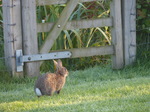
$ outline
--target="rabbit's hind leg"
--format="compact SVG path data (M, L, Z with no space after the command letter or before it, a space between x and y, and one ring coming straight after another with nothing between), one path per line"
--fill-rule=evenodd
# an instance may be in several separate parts
M47 94L48 96L52 96L54 92L54 90L52 89L48 91Z
M60 91L62 90L59 90L55 93L60 94Z

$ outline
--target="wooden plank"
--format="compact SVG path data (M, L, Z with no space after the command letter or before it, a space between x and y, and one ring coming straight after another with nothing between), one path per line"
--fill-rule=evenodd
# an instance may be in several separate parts
M112 34L112 46L113 44L115 49L115 53L116 54L112 55L112 68L115 69L120 69L124 67L124 63L123 52L123 45L122 30L122 25L121 10L121 0L113 0L111 3L111 15L113 18L113 26L111 30Z
M125 65L129 65L134 63L136 58L136 0L123 0L122 3L122 7L123 11L122 9L123 26L123 30L124 44L124 53Z
M37 6L44 5L48 5L61 4L66 4L68 0L36 0L36 2ZM99 1L105 1L103 0L79 0L79 2L82 2L80 3L85 2Z
M23 53L24 55L37 54L38 52L38 45L37 36L36 19L36 5L35 0L22 0L22 16L23 32ZM37 76L39 75L39 63L37 62L33 62L31 63L25 63L24 70L25 74L30 77Z
M112 26L112 18L103 18L99 19L87 20L71 21L67 22L63 29L64 30L80 29L89 28L99 27ZM37 26L37 32L47 32L51 30L54 25L56 23L38 23Z
M68 50L72 53L72 57L71 58L87 57L93 56L104 55L110 55L114 54L114 47L112 46L105 46L103 47L92 47L86 48L72 49Z
M4 41L5 45L4 43L5 57L6 57L5 62L8 69L9 72L10 70L11 75L15 77L23 77L23 72L18 73L17 71L16 73L16 68L15 55L15 51L18 49L22 49L22 38L21 21L21 13L20 0L4 0L2 1L3 3L3 21L4 25L3 23L4 31Z
M16 50L21 49L22 49L22 25L21 20L22 22L21 17L21 1L19 0L13 0L13 6L14 4L13 11L13 20L14 24L17 24L13 27L14 37L14 41L15 39L14 44L14 53L13 51L15 57ZM12 74L15 74L15 76L19 77L23 77L24 76L23 72L18 72L16 73L16 68L17 70L16 65L16 61L15 64L15 72Z
M10 0L11 1L5 0L1 1L3 2L3 21L4 25L3 23L4 33L4 48L5 54L6 60L5 58L5 63L9 72L13 75L14 70L15 60L12 58L11 58L13 55L13 49L14 51L13 47L13 43L9 42L12 40L13 40L13 31L12 27L7 24L13 24L12 17L12 9L7 7L7 6L11 6L12 5L12 1Z
M74 58L85 57L95 56L102 55L113 55L114 53L114 46L110 45L111 46L107 46L95 47L83 48L79 48L69 49L63 50L51 51L50 53L56 52L69 51L73 54L72 55L70 58Z
M72 0L68 1L68 2L66 6L61 14L59 19L56 24L55 24L53 28L48 35L46 40L42 47L41 48L40 53L45 53L49 52L55 41L56 40L63 29L69 18L71 14L77 5L78 4L78 0Z

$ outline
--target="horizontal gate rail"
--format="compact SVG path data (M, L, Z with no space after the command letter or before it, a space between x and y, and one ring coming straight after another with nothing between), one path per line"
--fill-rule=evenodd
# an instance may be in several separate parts
M110 17L108 18L95 19L91 20L93 19L89 20L85 20L71 21L67 22L63 29L65 30L80 29L88 28L101 27L109 26L110 28L112 25L112 18ZM53 27L55 23L38 23L37 26L37 32L49 32Z
M44 5L49 5L60 4L64 4L68 2L68 0L36 0L36 2L37 6ZM104 0L79 0L80 3L85 2L99 1L106 1Z
M66 51L70 51L72 54L71 58L87 57L93 56L104 55L113 55L114 53L114 46L112 45L108 46L95 47L83 48L69 49Z
M114 46L112 45L108 46L95 47L83 48L78 48L70 49L59 51L51 51L50 53L44 54L40 54L28 55L24 55L22 54L22 50L17 50L16 53L16 57L17 71L19 72L23 71L23 68L24 62L27 62L40 61L54 59L68 58L72 58L87 57L91 56L106 55L113 55L115 53Z

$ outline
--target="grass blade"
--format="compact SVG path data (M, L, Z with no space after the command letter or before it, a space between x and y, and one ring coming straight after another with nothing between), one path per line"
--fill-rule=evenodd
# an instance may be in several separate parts
M100 31L108 42L109 44L110 46L111 44L111 42L109 38L105 33L102 29L101 31L101 28L97 27L96 29Z
M63 31L65 34L67 38L69 45L70 48L74 48L73 47L72 41L70 35L67 30L63 30Z

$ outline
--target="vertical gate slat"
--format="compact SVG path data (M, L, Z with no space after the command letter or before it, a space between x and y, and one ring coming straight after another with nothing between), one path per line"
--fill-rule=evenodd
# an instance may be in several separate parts
M136 0L122 0L122 7L123 11L122 9L123 25L123 29L124 45L124 53L125 61L125 65L129 65L134 63L132 62L135 62L136 56Z
M124 67L124 63L123 50L123 44L122 29L122 25L121 10L121 0L113 0L111 3L111 14L113 18L113 26L111 30L112 34L112 44L114 45L115 53L116 54L112 55L112 68L115 69L120 69Z
M23 53L24 55L37 54L38 52L38 45L37 36L36 19L36 4L35 0L22 0L22 19L23 23L22 21L23 27ZM36 76L40 75L39 74L39 63L37 62L32 62L30 63L25 63L24 69L24 73L29 76L31 77Z
M5 63L12 76L19 77L23 77L23 73L21 72L16 72L16 68L15 55L15 51L18 49L22 49L22 37L21 20L21 13L20 0L4 0L2 1L3 5L3 18L4 34L4 44L5 58L6 56L5 61Z

